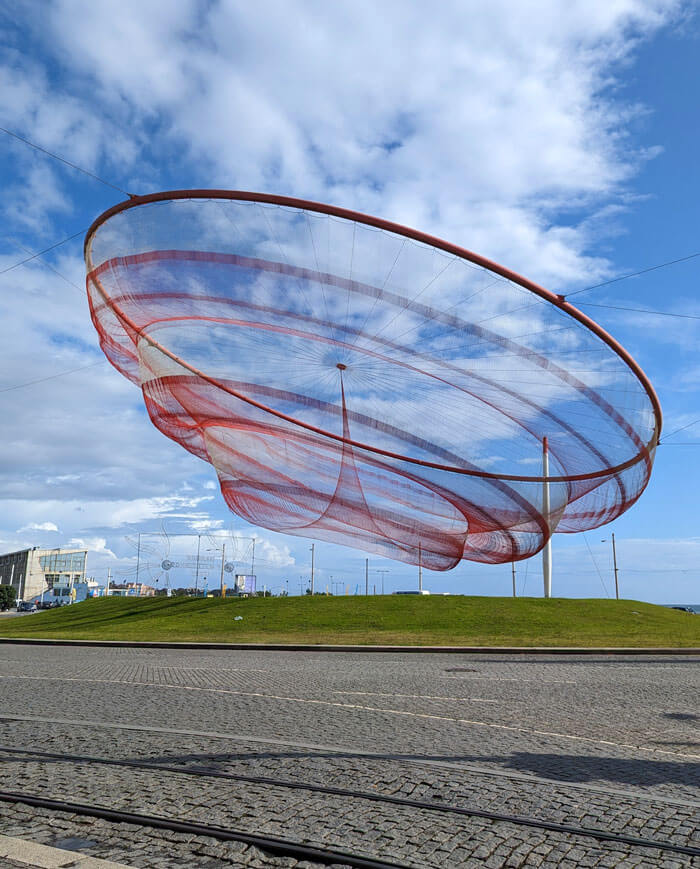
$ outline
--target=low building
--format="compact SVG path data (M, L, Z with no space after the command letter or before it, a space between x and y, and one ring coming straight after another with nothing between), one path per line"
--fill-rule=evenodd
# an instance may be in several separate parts
M0 555L0 584L11 585L15 588L17 601L40 600L53 591L54 587L69 589L68 595L70 599L70 590L78 583L84 583L87 558L87 549L42 549L35 547Z
M153 596L157 593L155 588L141 583L131 582L119 584L113 582L108 586L107 593L110 596Z

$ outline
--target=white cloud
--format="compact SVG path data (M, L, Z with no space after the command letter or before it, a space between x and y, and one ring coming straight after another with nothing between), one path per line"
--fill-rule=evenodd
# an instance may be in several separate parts
M98 553L102 556L106 556L113 559L117 558L116 554L108 547L106 539L97 537L86 538L76 537L69 540L67 544L67 548L73 548L86 549L90 552L94 553Z
M285 545L278 545L273 543L264 537L259 537L255 534L256 544L256 562L261 562L267 567L274 568L280 568L295 566L295 559L291 554L289 546Z
M488 255L557 290L592 282L609 273L609 263L590 248L607 230L607 221L628 204L628 180L654 153L635 146L625 131L645 108L620 102L615 84L639 43L680 13L675 0L541 0L523 5L501 0L474 9L454 0L430 8L397 0L255 4L206 3L145 4L137 0L56 0L38 17L31 3L18 3L7 48L0 60L0 123L128 189L144 192L163 186L217 186L259 189L321 199L407 223ZM16 545L13 534L61 530L111 558L122 529L178 522L197 532L222 526L226 513L209 469L154 430L142 409L140 392L107 365L86 368L102 359L82 292L37 262L0 276L3 341L0 350L0 483L14 531L0 527L6 546ZM14 142L2 140L7 170L2 212L6 229L0 271L31 250L84 228L120 195ZM81 289L84 281L79 240L50 259L57 270ZM260 558L278 568L293 566L296 549L259 539ZM212 501L191 496L194 491L212 492ZM71 369L83 369L65 377L41 380Z
M224 519L204 519L202 520L194 520L189 523L189 527L194 531L198 533L203 533L220 529L224 526Z
M38 523L32 522L17 530L17 535L27 531L40 531L59 532L58 527L52 522L46 522Z

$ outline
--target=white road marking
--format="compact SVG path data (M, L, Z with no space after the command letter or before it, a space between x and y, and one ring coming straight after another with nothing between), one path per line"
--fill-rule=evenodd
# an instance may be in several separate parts
M341 691L335 690L333 693L345 695L354 695L386 697L399 697L415 699L422 699L461 702L500 703L500 701L491 699L477 698L458 698L442 696L393 693L367 692L357 691Z
M578 684L576 680L538 679L532 679L516 677L500 677L476 674L467 676L460 674L452 676L439 676L439 678L451 680L458 679L465 679L477 681L482 680L516 682L534 682L540 684Z
M153 688L195 691L229 695L253 697L305 704L340 708L410 717L485 727L530 735L545 736L614 747L687 758L700 759L700 754L682 753L625 743L618 743L597 738L567 734L552 731L540 730L452 717L367 706L304 698L289 697L258 692L247 692L228 689L207 688L160 683L138 682L131 680L116 680L82 679L67 677L52 677L0 675L0 679L30 679L40 681L52 681L136 685Z

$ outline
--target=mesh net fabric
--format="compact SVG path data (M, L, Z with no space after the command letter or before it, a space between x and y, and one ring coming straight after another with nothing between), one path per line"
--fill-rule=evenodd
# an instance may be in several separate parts
M462 559L496 563L526 558L540 550L553 531L573 532L594 528L617 517L637 499L648 482L660 421L648 387L622 357L589 328L536 293L458 254L358 220L284 204L195 197L140 203L113 214L90 233L86 247L90 310L103 350L114 366L141 388L150 418L162 432L215 467L226 503L237 514L267 529L340 543L436 570L450 569ZM542 443L549 444L549 514L543 515Z

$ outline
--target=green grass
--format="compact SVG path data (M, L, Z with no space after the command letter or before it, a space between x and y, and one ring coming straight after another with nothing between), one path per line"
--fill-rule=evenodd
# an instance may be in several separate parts
M637 601L441 596L352 596L334 597L304 597L235 599L146 598L138 599L115 598L96 599L56 610L0 620L0 635L8 637L150 641L189 641L279 643L526 646L635 646L700 647L700 617Z

